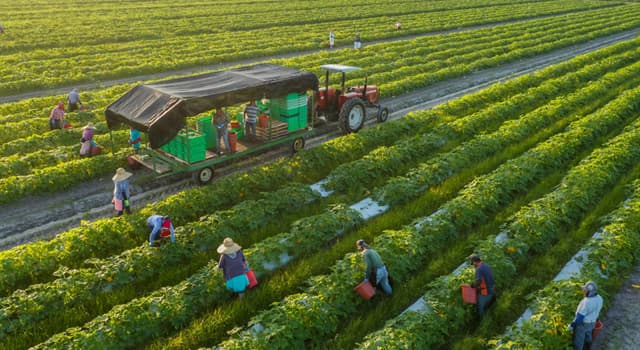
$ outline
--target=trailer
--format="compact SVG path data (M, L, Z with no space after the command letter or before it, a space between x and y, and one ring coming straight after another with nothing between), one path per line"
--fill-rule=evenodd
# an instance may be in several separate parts
M304 149L305 139L313 130L316 112L308 110L309 99L314 100L319 87L318 78L312 73L272 64L258 64L228 70L136 86L108 106L105 112L107 124L111 131L125 124L148 135L148 144L143 146L131 157L138 163L152 170L160 177L183 173L192 173L199 183L206 184L213 178L215 167L286 143L290 144L293 152ZM273 102L268 114L261 116L255 140L235 135L235 152L221 154L211 144L215 135L207 134L206 130L188 130L187 118L215 109L238 105L253 100L266 100ZM206 117L197 124L206 129ZM230 144L234 137L230 134Z

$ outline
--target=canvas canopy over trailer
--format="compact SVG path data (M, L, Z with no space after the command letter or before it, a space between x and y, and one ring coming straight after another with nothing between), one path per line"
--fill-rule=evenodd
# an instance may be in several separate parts
M214 152L208 151L204 160L192 161L180 159L160 149L176 138L187 125L187 118L215 109L246 103L250 100L259 100L263 98L287 100L287 96L298 96L306 101L306 94L308 90L317 91L319 83L317 77L312 73L272 64L256 65L148 84L137 85L107 107L105 114L108 127L113 129L125 124L149 135L149 147L142 147L140 154L135 156L139 162L161 174L171 174L188 171L195 172L199 182L208 182L214 173L212 165L290 141L295 151L304 147L304 136L312 129L313 121L307 125L307 103L304 104L304 111L300 109L296 121L300 121L304 112L304 123L300 122L293 128L285 125L289 117L293 124L293 116L288 110L271 114L268 127L262 131L263 138L252 142L245 140L238 146L238 152L221 156Z

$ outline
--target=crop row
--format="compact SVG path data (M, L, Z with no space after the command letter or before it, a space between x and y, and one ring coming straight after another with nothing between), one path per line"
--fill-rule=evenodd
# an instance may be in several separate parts
M47 50L47 57L43 58L39 51L23 54L18 53L2 56L7 66L11 66L12 70L0 69L0 94L6 94L89 81L96 81L202 65L259 57L288 52L298 52L326 46L326 23L271 27L267 32L263 28L235 31L230 36L228 32L183 36L167 39L144 40L134 43L90 45ZM593 7L610 7L611 3L575 1L571 2L546 2L535 4L518 4L510 6L498 6L490 10L486 8L470 10L435 12L430 15L415 15L409 14L390 17L381 16L359 19L348 18L332 22L332 28L338 33L348 33L350 43L354 26L363 34L364 41L391 37L400 35L390 25L396 20L402 22L408 30L402 34L419 33L471 25L568 12ZM274 45L273 37L287 38L289 45ZM96 57L95 52L103 53Z
M397 281L404 281L412 270L421 265L425 258L444 248L457 236L460 229L482 222L488 213L503 205L515 193L527 188L532 181L542 178L547 171L564 165L564 161L574 156L597 137L618 126L620 122L631 118L630 104L614 102L608 104L597 116L606 120L596 124L593 117L574 123L568 132L556 136L522 156L509 162L489 175L478 178L464 189L458 197L444 205L434 214L413 227L398 231L387 232L377 237L375 246L387 263L391 273ZM354 298L352 288L361 278L357 255L349 254L335 265L333 274L313 278L306 293L292 295L269 310L260 313L251 320L252 329L239 333L220 345L225 349L270 348L294 348L304 346L305 342L317 342L335 331L339 320L350 315L362 300ZM427 327L423 328L430 333L440 328ZM375 346L386 347L376 338ZM637 91L635 96L623 95L628 99L637 97ZM564 143L566 139L571 140L571 144ZM415 343L416 348L425 343Z
M636 120L630 128L610 141L603 147L596 150L568 173L556 190L542 198L531 203L513 216L506 228L507 239L490 239L480 244L477 250L493 268L499 288L506 289L518 277L516 272L525 266L529 254L540 254L557 240L564 227L578 222L587 210L598 202L601 197L637 160L640 155L638 148L640 140L640 121ZM426 330L437 330L439 334L448 334L465 326L472 318L474 309L460 303L460 284L472 279L470 270L462 274L457 271L447 276L442 276L430 284L428 293L423 298L427 307L418 311L409 311L387 322L385 327L365 338L361 348L376 348L380 346L392 348L408 348L419 345L429 347L442 346L447 339L431 335ZM591 143L598 134L603 135L601 128L615 124L638 114L640 104L636 102L640 89L624 92L622 97L589 118L574 124L566 134L552 138L544 147L552 153L578 151ZM544 152L534 153L533 157L548 157ZM523 168L519 174L511 167L516 176L522 176Z

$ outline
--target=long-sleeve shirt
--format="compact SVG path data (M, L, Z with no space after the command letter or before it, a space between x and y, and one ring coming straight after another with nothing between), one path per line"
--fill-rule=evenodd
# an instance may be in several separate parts
M51 112L50 116L50 120L64 120L64 109L62 109L56 106L53 109Z
M147 220L147 225L152 228L149 238L149 244L152 245L154 241L158 238L162 225L163 221L163 217L159 215L151 215ZM170 228L170 238L172 243L175 242L175 233L173 225L171 223Z
M82 137L85 141L90 141L93 139L94 133L94 129L90 128L86 128L83 130Z
M215 127L219 130L223 130L227 128L227 124L229 123L229 120L223 110L218 110L215 114L213 119L213 123Z
M130 199L130 187L129 182L128 180L124 180L122 181L114 182L114 197L119 200Z
M476 268L475 273L475 281L474 286L479 287L480 289L480 293L483 295L494 294L494 277L491 269L488 265L484 263L480 263Z
M223 270L224 279L228 280L236 276L241 275L245 273L246 260L241 249L237 252L232 254L222 254L219 261L218 267Z
M579 304L576 310L576 321L578 318L578 314L583 316L582 322L587 323L592 323L596 322L603 304L603 300L600 295L596 295L592 297L584 297Z
M373 272L380 268L384 266L384 264L379 254L373 249L368 248L363 251L363 254L366 270L365 274L365 278L369 278Z

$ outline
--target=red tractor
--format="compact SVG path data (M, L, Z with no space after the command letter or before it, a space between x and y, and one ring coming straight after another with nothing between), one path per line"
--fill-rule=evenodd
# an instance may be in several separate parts
M378 87L374 85L367 85L367 79L365 76L364 86L358 86L345 88L345 79L346 73L361 69L357 67L335 64L321 65L322 69L326 70L325 87L320 87L314 99L316 104L315 109L317 116L322 117L329 121L339 121L340 128L346 133L356 132L363 126L367 113L367 108L376 108L376 117L379 123L387 120L389 115L389 110L379 104L379 100L380 92ZM341 72L341 83L338 89L329 86L329 81L330 73Z

